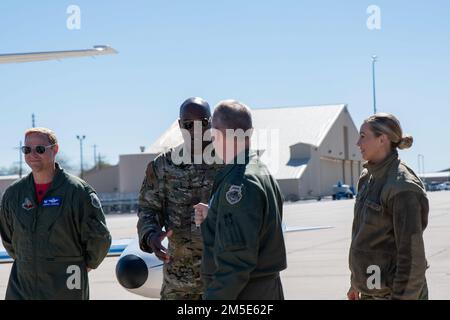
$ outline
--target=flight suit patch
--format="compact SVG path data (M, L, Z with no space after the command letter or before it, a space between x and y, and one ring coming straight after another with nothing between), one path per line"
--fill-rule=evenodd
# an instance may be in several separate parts
M226 200L227 200L229 204L233 205L239 203L242 198L242 186L232 185L229 189L226 194Z
M98 197L95 193L91 193L90 195L91 199L91 203L94 208L101 209L102 206L101 205L100 199Z
M33 203L27 198L25 198L23 205L22 203L22 208L28 211L33 209L35 207Z
M53 198L47 198L43 200L42 205L44 207L54 207L61 206L61 198L55 197L51 197Z

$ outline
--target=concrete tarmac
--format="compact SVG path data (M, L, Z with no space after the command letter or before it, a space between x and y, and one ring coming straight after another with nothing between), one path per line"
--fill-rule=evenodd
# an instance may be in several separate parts
M348 251L351 239L351 230L354 200L329 201L325 200L320 202L301 202L285 204L284 213L284 222L291 227L297 227L331 225L332 229L290 233L285 235L288 259L288 268L282 272L282 278L286 299L297 300L309 299L318 300L339 300L346 299L346 294L349 287ZM450 300L450 191L429 193L430 205L430 213L429 224L424 234L427 258L430 266L427 272L430 299L441 299ZM106 258L100 267L89 274L90 280L91 299L112 300L145 299L124 290L118 283L115 276L115 266L118 258ZM137 214L107 216L107 222L114 239L136 237ZM4 298L11 265L0 265L0 298Z

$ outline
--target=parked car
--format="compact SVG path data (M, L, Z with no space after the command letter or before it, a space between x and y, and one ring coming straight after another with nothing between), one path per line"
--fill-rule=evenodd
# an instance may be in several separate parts
M446 182L442 183L438 186L440 190L450 190L450 182Z
M434 192L435 191L441 191L440 184L439 182L429 182L425 184L426 191Z
M333 187L333 194L332 196L333 200L339 200L343 198L348 199L353 199L353 198L355 194L353 190L353 188L348 185L342 184L342 182L338 182L336 186L335 184Z

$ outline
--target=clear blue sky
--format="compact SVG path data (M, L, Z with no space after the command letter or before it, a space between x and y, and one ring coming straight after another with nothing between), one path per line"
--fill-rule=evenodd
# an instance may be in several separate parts
M375 53L380 57L377 66L377 93L379 110L394 113L399 117L406 132L414 135L415 143L412 149L400 155L416 169L418 154L425 154L425 171L440 170L450 167L449 119L450 115L450 2L446 0L422 1L361 0L345 1L212 1L208 0L172 1L101 0L45 1L1 0L0 5L0 53L77 49L88 48L96 44L108 44L120 51L119 55L22 64L0 65L0 166L9 166L19 157L16 148L25 129L31 125L31 113L37 114L37 125L53 128L59 136L61 149L75 167L79 167L79 145L75 135L87 135L85 158L87 162L93 163L93 145L98 144L100 153L113 163L117 163L119 154L138 152L141 145L149 146L177 117L180 103L189 96L203 96L213 105L223 98L236 98L253 107L266 107L346 103L357 126L372 112L370 56ZM75 4L81 8L81 30L70 31L66 28L67 6ZM371 3L381 8L381 30L370 31L366 26L367 8Z

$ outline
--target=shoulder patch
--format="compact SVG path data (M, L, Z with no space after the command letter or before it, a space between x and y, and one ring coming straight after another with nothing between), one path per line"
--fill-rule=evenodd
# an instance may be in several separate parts
M226 201L232 205L237 204L242 198L242 186L235 185L231 185L229 189L226 194Z
M101 202L97 195L98 194L92 193L90 193L91 203L94 208L101 209L102 207Z

